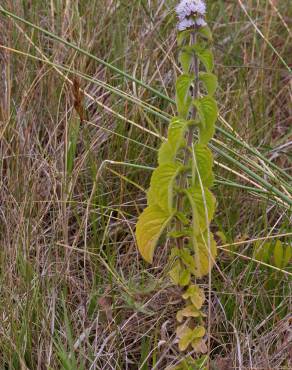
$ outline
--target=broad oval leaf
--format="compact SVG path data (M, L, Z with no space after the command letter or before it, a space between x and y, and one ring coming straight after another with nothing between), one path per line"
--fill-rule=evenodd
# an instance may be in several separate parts
M198 310L200 310L202 306L205 301L205 297L204 292L199 286L192 284L194 285L190 285L182 297L185 299L190 299L194 307Z
M202 188L199 186L195 186L185 191L192 208L193 218L192 222L193 224L193 232L195 236L201 235L209 226L210 222L212 219L215 211L216 199L210 190L204 187Z
M154 251L158 241L161 235L171 220L173 215L163 209L157 205L151 205L144 209L142 213L139 217L136 227L136 238L139 251L142 256L147 262L152 263Z
M199 60L201 61L205 68L207 72L212 72L214 68L214 59L213 54L211 50L207 48L205 48L198 44L192 46Z
M190 68L192 60L192 53L184 50L180 52L179 57L179 61L181 65L184 74L185 73L189 73Z
M214 98L210 96L206 96L198 99L195 99L194 102L193 102L198 112L200 119L202 122L204 126L213 125L214 125L217 119L218 113L218 109L217 104Z
M185 120L179 117L174 117L171 121L169 125L168 136L168 140L162 144L159 150L158 155L158 161L159 165L166 164L164 163L174 162L178 151L185 143L185 133L187 129L188 125L188 121Z
M213 39L212 33L209 27L207 26L203 26L198 29L199 34L200 34L206 38L210 41L214 40Z
M218 109L216 101L210 96L206 96L202 98L194 100L194 104L196 108L200 118L199 131L199 143L206 144L210 141L214 134L215 130L215 123L217 119L218 113Z
M213 156L211 151L206 145L200 144L195 144L194 149L195 165L196 167L194 171L193 178L196 186L200 184L199 177L200 176L202 182L204 187L209 187L213 186L214 180L214 175L212 170L213 166Z
M176 82L176 100L177 108L179 116L184 117L182 118L187 118L188 115L190 110L192 100L190 94L190 89L192 82L193 84L194 77L193 75L187 74L183 74L178 77L178 78Z
M212 73L204 72L200 72L199 74L199 78L204 84L207 90L208 94L212 96L215 93L218 86L218 80L216 75Z
M202 235L198 237L193 236L193 245L195 253L194 257L196 265L196 272L195 276L199 278L203 277L209 273L209 268L211 269L215 263L215 259L217 255L217 247L212 232L207 232ZM207 239L209 235L209 240Z
M170 270L169 275L173 283L175 284L183 287L188 285L190 281L191 276L190 271L184 268L180 262L179 260L175 261L173 268Z
M174 198L173 187L175 180L179 173L182 166L176 163L165 163L154 170L151 179L150 188L147 195L148 205L153 205L157 204L163 209L167 210L171 212L173 208L173 200Z

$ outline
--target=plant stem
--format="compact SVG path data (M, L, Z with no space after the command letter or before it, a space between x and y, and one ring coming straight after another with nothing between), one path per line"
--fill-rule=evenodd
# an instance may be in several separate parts
M183 164L185 167L188 164L191 154L190 150L192 146L194 131L194 127L190 126L188 130L186 141L186 146L184 151L184 155ZM192 92L192 96L193 100L197 98L199 94L199 85L198 81L199 71L199 62L198 58L194 54L192 68L193 68L195 76L193 89ZM178 212L183 211L183 195L179 193L177 203L177 208ZM179 189L183 189L187 183L187 177L183 173L179 180ZM196 115L196 109L193 104L190 116L191 119L195 119ZM194 31L191 36L191 44L194 45L196 41L196 35ZM179 249L183 247L183 239L179 237L177 241ZM177 222L177 230L180 231L182 230L182 226L179 220Z

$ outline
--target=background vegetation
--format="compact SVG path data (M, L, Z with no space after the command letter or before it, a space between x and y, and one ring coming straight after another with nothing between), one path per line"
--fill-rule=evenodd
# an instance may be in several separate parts
M146 204L145 194L160 141L166 133L169 116L174 114L174 82L179 69L177 58L174 1L154 0L93 0L89 1L3 0L0 7L0 183L0 285L0 369L163 369L182 360L175 342L175 313L181 304L179 291L171 285L163 268L167 257L167 241L162 241L155 263L150 267L139 258L134 238L136 218ZM220 87L216 95L220 109L217 134L211 145L216 157L216 185L213 190L219 202L213 229L222 248L212 278L212 321L208 323L212 334L210 355L214 369L287 369L291 368L291 241L291 71L291 36L292 8L286 0L208 1L208 20L215 38L214 51ZM105 65L102 61L112 64L115 68ZM46 29L46 33L32 25Z

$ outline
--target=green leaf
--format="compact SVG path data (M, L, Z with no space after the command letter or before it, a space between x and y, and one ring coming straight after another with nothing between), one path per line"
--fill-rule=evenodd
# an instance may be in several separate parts
M178 284L178 285L183 287L187 286L190 282L191 276L190 271L186 269L183 269L181 273L180 278Z
M256 241L254 244L254 253L253 251L254 258L260 261L267 263L269 262L271 255L271 249L272 245L270 242Z
M172 269L170 270L169 274L172 281L175 284L183 287L188 285L190 281L191 276L189 271L183 267L180 261L178 260L176 260L174 264Z
M287 245L285 249L285 252L283 258L283 266L282 264L283 268L284 268L289 265L292 257L292 247L291 245Z
M185 142L184 138L186 132L188 128L188 123L191 121L188 121L179 117L174 117L171 121L169 126L168 133L168 139L171 144L174 148L178 148L182 146Z
M212 72L214 67L214 59L212 51L206 48L205 48L198 44L192 46L198 58L203 64L206 69L207 72Z
M193 221L193 232L195 236L201 235L209 226L210 222L212 219L215 211L216 199L210 190L206 188L201 189L201 186L195 186L185 191L192 208L193 218L192 223Z
M169 141L163 142L158 152L158 161L159 165L166 164L164 163L174 162L176 157L176 153L177 151L173 147Z
M195 185L199 185L200 184L199 179L199 174L204 187L209 187L213 186L214 180L214 175L212 170L213 166L213 156L211 151L206 145L200 144L196 144L194 147L195 165L196 167L194 171L193 176L194 183Z
M204 84L207 90L208 94L212 96L215 93L218 86L218 81L217 76L212 73L204 72L200 72L199 74L199 78Z
M217 119L218 115L218 109L217 104L214 98L210 96L206 96L198 99L195 99L194 102L193 102L198 112L200 118L205 128L209 125L214 125Z
M179 254L182 261L189 271L193 274L195 274L196 269L195 268L195 262L194 258L190 253L190 251L186 248L184 248L180 250L180 254Z
M200 34L206 38L210 41L212 41L213 40L212 33L209 27L207 26L203 26L205 27L200 27L198 30L199 34Z
M192 82L193 84L194 76L192 75L187 74L183 74L178 77L178 78L176 82L176 100L177 108L179 116L184 117L182 118L187 118L191 105L191 101L192 101L189 91L190 93L190 89Z
M154 250L159 239L164 230L173 217L174 216L157 205L147 206L139 217L136 227L136 236L138 248L142 256L147 262L152 263L153 258Z
M204 234L197 237L193 236L192 240L195 253L194 257L196 265L196 272L195 276L199 278L203 277L209 273L209 266L210 270L214 264L217 253L217 247L212 233L209 231L209 236L210 240L208 242L208 232L205 232Z
M183 30L185 31L178 32L177 38L178 46L181 46L182 45L184 41L188 39L191 33L191 30Z
M185 145L185 134L187 130L189 121L187 121L179 117L176 117L171 120L168 131L168 138L167 142L164 142L160 148L158 154L158 161L159 165L166 164L164 163L174 162L179 149Z
M274 263L276 267L281 268L282 268L284 252L282 244L280 240L277 240L275 245L274 252Z
M181 51L179 55L179 61L182 67L184 73L188 74L189 72L192 60L192 53L191 53L187 51Z
M176 163L165 163L156 168L153 173L151 179L150 188L147 195L148 205L153 205L157 204L163 209L172 212L173 208L174 193L173 188L175 180L179 173L182 166Z
M195 309L200 310L202 306L205 301L205 296L203 290L196 285L190 285L187 290L182 296L185 300L188 299L190 299Z
M215 124L218 114L218 109L217 104L213 97L209 96L202 97L204 98L194 100L194 104L196 108L199 115L200 120L199 129L199 144L206 144L210 141L214 134L215 130Z

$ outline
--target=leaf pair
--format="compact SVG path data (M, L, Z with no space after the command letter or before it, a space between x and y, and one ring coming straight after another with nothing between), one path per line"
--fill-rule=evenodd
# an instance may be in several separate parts
M191 345L195 351L205 353L207 350L206 346L202 340L206 332L205 328L201 326L199 326L193 329L190 328L184 324L180 326L177 329L176 333L179 339L179 347L180 351L184 351L189 347L187 346Z

